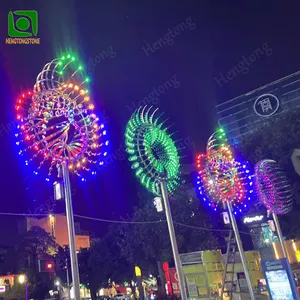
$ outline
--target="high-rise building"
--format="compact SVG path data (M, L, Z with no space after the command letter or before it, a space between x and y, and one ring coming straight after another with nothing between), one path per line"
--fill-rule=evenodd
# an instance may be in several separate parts
M241 137L257 128L265 120L286 111L294 109L300 106L300 71L297 72L268 84L227 101L216 106L218 122L226 131L228 137L237 142Z
M68 229L66 216L60 215L50 215L47 217L40 219L31 218L27 218L27 230L35 226L41 227L47 232L51 234L55 239L58 245L63 246L61 247L69 246ZM76 245L76 249L79 250L83 248L90 248L90 238L89 233L81 230L80 224L75 222L75 231Z

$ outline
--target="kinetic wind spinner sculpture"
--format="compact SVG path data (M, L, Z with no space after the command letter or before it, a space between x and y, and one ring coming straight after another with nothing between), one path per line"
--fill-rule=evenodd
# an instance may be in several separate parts
M23 136L17 144L23 143L26 147L18 153L21 155L27 153L32 156L31 160L35 158L40 158L39 170L44 165L48 166L50 176L54 167L59 167L63 163L67 162L69 170L80 176L83 171L91 171L91 165L96 163L101 155L106 156L108 151L104 148L110 143L106 137L106 131L103 124L98 124L99 119L93 111L95 106L91 101L89 94L88 86L89 78L85 77L83 67L78 64L74 56L70 54L57 58L46 64L37 77L33 92L27 92L20 95L16 105L17 117L21 134L15 134ZM33 173L37 174L37 170Z
M175 144L167 130L169 129L164 127L164 122L159 120L160 116L156 117L157 110L147 106L138 109L131 117L127 124L125 135L125 142L129 156L129 159L132 163L132 169L134 169L136 175L147 190L155 194L159 194L157 183L157 179L164 179L165 180L168 192L172 193L177 187L179 183L179 168L180 164L178 151Z
M202 154L197 155L197 190L199 198L203 199L210 207L217 211L219 207L223 208L223 204L230 200L234 214L241 212L247 208L253 194L253 175L251 172L248 162L236 159L234 157L230 147L227 143L227 139L223 129L219 128L208 140L206 155Z

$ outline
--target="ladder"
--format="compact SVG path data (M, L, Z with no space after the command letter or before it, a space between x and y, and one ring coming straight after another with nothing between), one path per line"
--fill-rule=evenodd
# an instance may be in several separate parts
M237 246L235 240L234 234L232 230L230 230L227 247L223 277L222 287L221 294L221 299L223 300L223 295L224 297L226 293L230 300L234 299L232 297L234 291L234 273L236 248ZM228 270L228 267L230 263L232 266L231 270Z

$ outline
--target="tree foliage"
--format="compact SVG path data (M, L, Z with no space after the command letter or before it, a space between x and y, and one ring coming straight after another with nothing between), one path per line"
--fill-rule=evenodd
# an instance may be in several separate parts
M300 219L298 211L300 202L300 179L294 170L291 159L292 152L296 148L300 148L300 109L295 110L282 113L266 120L258 129L244 137L240 144L241 150L245 158L249 160L253 165L263 159L272 159L278 162L287 175L292 186L295 200L294 207L295 209L285 217L282 217L282 228L287 237L300 237L300 231L299 229Z
M136 224L121 224L116 228L119 248L123 257L132 265L139 265L142 269L155 274L157 271L157 261L172 261L172 252L168 229L164 212L158 213L154 207L152 197L142 199L143 206L136 209L132 217L127 221L140 222ZM216 249L219 245L218 240L218 236L209 231L213 224L209 219L210 215L205 213L203 207L199 208L199 202L194 196L194 192L190 193L185 185L175 195L170 198L170 205L175 228L177 242L180 253L184 253L201 250ZM208 229L207 231L196 229L199 228L204 228ZM146 223L154 221L157 223Z
M85 249L81 250L78 257L79 263L80 278L82 283L83 283L90 288L92 299L96 299L96 292L101 287L107 287L108 281L111 277L112 281L121 282L132 278L132 272L129 266L120 254L120 251L115 242L115 240L111 230L107 236L102 239L97 239L93 241L90 249Z

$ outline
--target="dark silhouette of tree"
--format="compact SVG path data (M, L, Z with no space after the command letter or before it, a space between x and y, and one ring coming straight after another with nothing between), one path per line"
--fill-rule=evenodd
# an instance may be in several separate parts
M297 109L293 111L284 112L278 115L268 119L255 131L245 136L240 143L240 148L245 158L250 161L253 165L263 159L272 159L278 162L285 172L292 186L294 195L294 210L286 216L280 217L282 229L287 238L291 238L300 237L300 228L299 230L300 218L299 210L300 204L300 178L294 170L291 159L292 152L296 148L300 148L300 110Z
M132 265L138 265L146 272L157 274L157 261L172 261L172 253L168 229L164 212L157 212L153 202L153 198L142 199L143 206L135 210L133 217L128 219L128 221L142 222L153 221L159 221L161 222L150 224L121 224L117 226L116 235L122 256ZM184 185L177 193L170 198L171 211L174 222L177 242L180 253L184 253L201 250L209 250L218 248L219 244L218 239L218 233L209 231L216 223L211 221L212 215L205 212L205 208L201 205L199 200L195 196L195 192L190 190ZM207 231L196 229L197 228L204 228L208 229ZM219 233L219 237L223 240L223 237Z
M6 273L19 274L26 274L28 282L30 298L39 299L44 299L48 293L49 289L51 289L53 283L50 283L48 274L43 274L38 272L38 260L47 257L47 258L55 255L58 246L52 236L39 227L33 227L27 232L20 236L15 247L9 250L6 255L4 267Z

